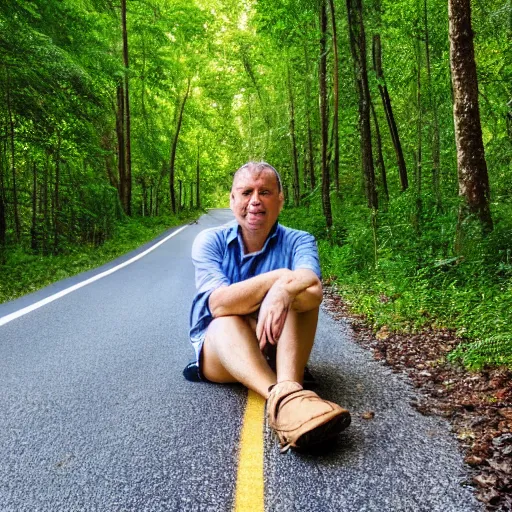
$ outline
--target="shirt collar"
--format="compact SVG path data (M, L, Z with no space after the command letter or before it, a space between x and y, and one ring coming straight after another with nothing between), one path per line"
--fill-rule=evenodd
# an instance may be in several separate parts
M238 238L238 234L241 233L241 229L238 223L235 220L228 231L226 240L228 245L234 240ZM277 232L279 227L279 223L277 220L272 227L262 249L263 252L269 242L269 240L277 236ZM243 250L242 253L243 255Z

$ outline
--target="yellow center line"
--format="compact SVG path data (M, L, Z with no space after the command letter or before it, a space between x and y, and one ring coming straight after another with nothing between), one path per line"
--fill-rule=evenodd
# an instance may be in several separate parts
M263 426L265 399L249 389L240 442L240 449L234 512L264 512L264 482L263 475L264 453L264 431Z

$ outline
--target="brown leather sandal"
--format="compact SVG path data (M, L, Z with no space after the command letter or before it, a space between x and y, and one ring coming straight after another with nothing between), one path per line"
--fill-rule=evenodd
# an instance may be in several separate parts
M269 424L279 438L282 454L290 448L301 449L310 448L335 436L350 425L351 419L350 413L335 403L321 399L314 391L306 390L298 383L291 381L283 381L272 387L267 402L267 416Z

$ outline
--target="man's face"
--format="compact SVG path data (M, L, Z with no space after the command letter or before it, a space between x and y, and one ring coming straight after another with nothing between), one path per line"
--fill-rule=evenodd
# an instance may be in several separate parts
M230 206L236 218L244 233L262 233L266 237L276 221L284 203L284 197L278 186L277 177L271 169L264 169L260 171L243 171L236 176L231 193Z

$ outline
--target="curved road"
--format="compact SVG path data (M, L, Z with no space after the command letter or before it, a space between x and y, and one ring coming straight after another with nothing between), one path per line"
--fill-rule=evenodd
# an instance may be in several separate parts
M180 372L193 354L187 339L189 306L194 292L193 268L189 258L192 241L199 230L230 220L230 211L215 209L138 261L0 327L0 512L143 511L230 511L233 506L237 469L238 444L247 393L240 387L185 382ZM464 512L483 510L466 485L462 459L447 423L439 419L421 416L409 404L414 392L408 384L352 342L349 327L322 314L310 368L320 382L319 393L352 409L353 422L332 453L321 455L280 454L275 439L265 430L265 510L269 512L389 511ZM0 306L0 318L84 279L83 275L59 283L24 298ZM86 274L86 278L113 267L118 261ZM374 420L362 420L361 413L374 410Z

